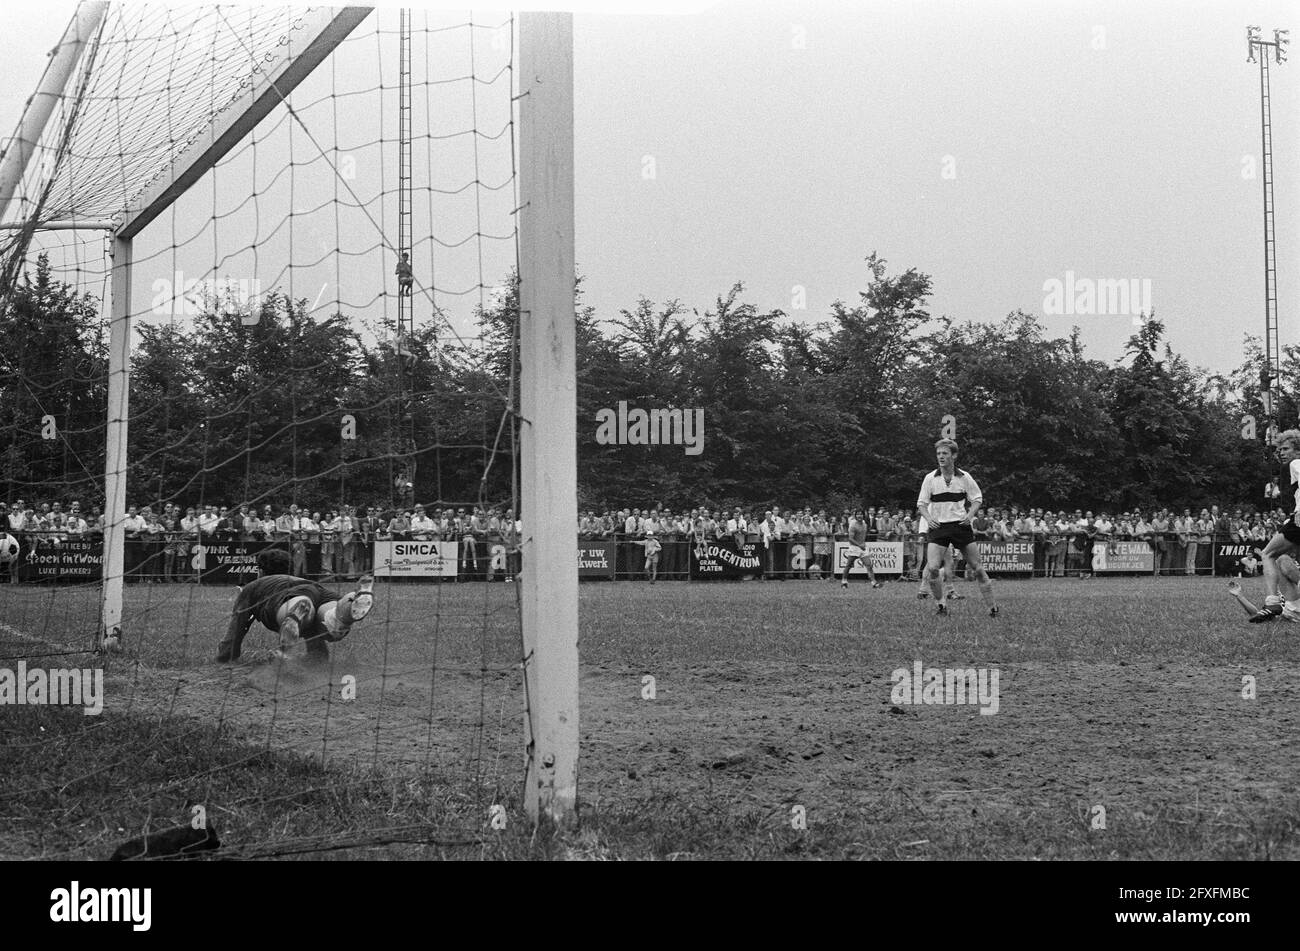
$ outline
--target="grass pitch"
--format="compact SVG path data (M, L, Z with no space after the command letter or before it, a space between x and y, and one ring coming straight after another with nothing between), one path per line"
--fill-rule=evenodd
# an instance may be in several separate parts
M945 619L908 584L756 583L594 583L581 586L581 829L535 837L519 810L523 704L514 585L380 585L375 613L336 646L328 671L268 661L272 636L255 626L238 666L212 662L234 591L185 585L128 587L126 653L107 659L105 712L96 718L57 708L0 707L0 837L7 857L103 857L134 834L187 823L201 804L224 840L221 854L252 856L319 854L468 858L1300 858L1300 808L1293 751L1300 722L1300 629L1282 622L1254 626L1225 594L1223 578L999 581L1000 619L987 618L973 584ZM85 647L95 627L95 590L15 587L0 591L0 668L22 655ZM894 703L892 670L930 667L998 670L999 712L981 716L978 707ZM29 667L104 663L71 655L26 658Z

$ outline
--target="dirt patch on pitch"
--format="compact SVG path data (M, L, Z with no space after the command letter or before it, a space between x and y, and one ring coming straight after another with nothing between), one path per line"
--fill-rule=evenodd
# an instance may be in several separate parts
M590 816L680 803L683 814L711 814L736 825L733 856L744 857L749 842L780 835L795 838L796 852L851 857L1176 857L1190 854L1189 835L1202 844L1203 856L1298 858L1294 829L1274 827L1296 812L1294 737L1300 729L1300 670L1290 666L1204 668L1186 664L1076 664L1001 665L998 713L981 716L978 706L900 705L891 699L892 681L886 674L856 675L817 665L725 664L655 672L652 692L644 670L613 666L583 667L580 796ZM220 722L268 748L353 764L422 765L509 792L518 790L521 689L520 671L384 669L336 663L333 671L253 658L245 663L199 670L114 670L108 682L148 708ZM1255 677L1256 697L1243 700L1243 676ZM344 699L344 676L355 677L353 699Z
M1294 667L1208 669L1175 663L1113 666L1022 664L1000 668L998 713L981 716L978 706L900 705L892 702L889 676L847 676L842 669L779 666L725 665L656 675L654 700L643 699L642 670L588 672L583 681L583 796L589 802L675 798L729 811L773 832L787 832L801 821L839 841L842 854L881 857L1128 855L1162 856L1166 846L1183 855L1188 827L1196 826L1219 855L1281 848L1270 857L1298 857L1294 834L1261 828L1297 811L1291 739L1300 725L1300 688ZM1255 677L1256 699L1243 699L1243 677Z

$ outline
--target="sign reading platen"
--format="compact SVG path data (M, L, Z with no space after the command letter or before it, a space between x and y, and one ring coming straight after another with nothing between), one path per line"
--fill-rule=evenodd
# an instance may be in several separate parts
M378 577L456 577L458 546L454 541L389 541L375 541L374 574Z

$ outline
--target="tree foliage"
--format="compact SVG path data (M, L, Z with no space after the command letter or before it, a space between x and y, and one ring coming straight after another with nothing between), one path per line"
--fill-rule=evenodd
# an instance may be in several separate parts
M1243 417L1253 415L1261 438L1266 426L1259 391L1260 348L1247 337L1240 367L1220 376L1192 367L1164 341L1164 322L1149 314L1113 365L1087 358L1076 334L1051 339L1035 316L1017 311L995 324L963 323L930 314L931 277L913 268L894 273L873 253L854 303L836 301L822 322L797 321L749 302L737 282L700 314L674 299L661 304L644 298L602 321L576 288L578 494L580 507L881 503L910 507L945 416L955 417L962 464L977 472L990 501L1057 507L1191 506L1247 503L1272 470L1261 439L1242 439ZM275 291L264 298L255 318L214 307L187 324L138 323L132 360L128 493L133 502L355 504L386 505L398 498L399 476L411 478L418 501L457 504L510 496L519 431L519 279L513 274L477 311L477 339L463 341L434 321L399 343L391 326L365 327L345 312L314 320L302 302ZM107 365L106 332L98 301L57 282L44 258L9 296L0 319L4 497L102 501ZM628 408L703 410L704 450L696 456L680 445L622 445L597 442L597 415L622 403ZM1281 418L1293 421L1300 406L1300 346L1283 348ZM57 420L58 438L42 439L42 419Z

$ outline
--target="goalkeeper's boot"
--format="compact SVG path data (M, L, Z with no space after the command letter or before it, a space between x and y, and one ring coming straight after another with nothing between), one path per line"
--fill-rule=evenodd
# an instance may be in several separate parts
M300 638L301 628L297 617L291 615L281 622L279 630L279 647L272 652L273 656L283 659L288 658L293 645Z
M1283 611L1283 602L1281 598L1274 599L1275 595L1267 598L1263 607L1258 613L1248 620L1252 623L1265 623L1276 619L1282 615Z
M360 580L357 589L354 593L350 608L350 619L352 623L363 620L372 610L374 603L373 591L374 587L374 577L369 575L363 575Z

